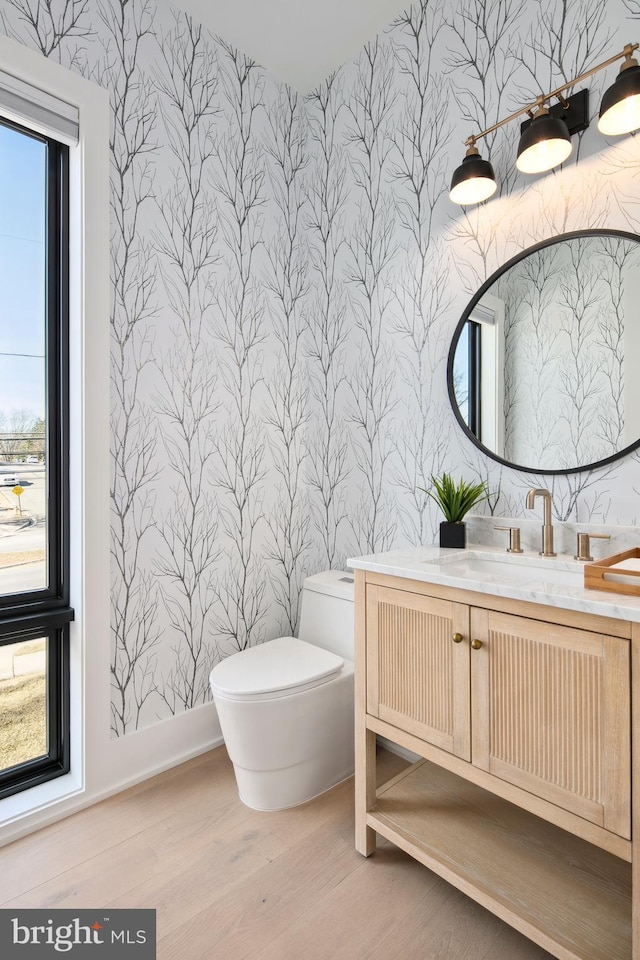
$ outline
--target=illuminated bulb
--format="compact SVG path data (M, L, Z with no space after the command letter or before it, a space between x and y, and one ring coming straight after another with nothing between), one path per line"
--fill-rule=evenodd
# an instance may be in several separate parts
M496 192L497 185L493 168L490 162L482 159L473 143L468 149L463 161L453 174L449 196L452 202L462 205L474 204L486 200Z
M598 123L598 129L606 136L616 136L632 132L640 128L640 67L635 59L628 55L615 81L607 90L603 96Z
M519 142L516 166L522 172L531 174L544 172L551 169L565 161L570 155L572 151L571 137L567 126L563 119L552 117L544 106L541 106L522 135Z

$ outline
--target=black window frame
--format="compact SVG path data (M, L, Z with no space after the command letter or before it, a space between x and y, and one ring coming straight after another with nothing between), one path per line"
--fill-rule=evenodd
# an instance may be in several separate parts
M69 148L52 137L33 131L0 115L0 124L44 143L47 148L46 290L45 305L46 377L45 455L47 492L46 497L46 586L41 589L0 596L0 646L44 637L47 641L47 754L0 771L0 799L68 773L70 769L70 624L75 616L70 601L69 377Z

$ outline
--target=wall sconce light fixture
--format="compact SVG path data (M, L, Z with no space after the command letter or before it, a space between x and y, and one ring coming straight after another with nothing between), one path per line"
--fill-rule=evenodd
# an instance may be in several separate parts
M588 93L586 89L565 98L562 92L624 57L618 77L603 95L597 128L606 136L617 136L640 129L640 66L632 55L640 44L627 44L623 51L524 107L479 133L471 135L465 142L467 152L461 164L454 172L451 183L450 198L453 202L463 205L482 202L492 196L498 188L492 165L480 157L476 142L516 118L529 114L530 119L522 123L516 163L517 168L523 173L540 173L551 169L565 161L572 152L572 135L589 127ZM556 97L559 102L547 108L546 103Z

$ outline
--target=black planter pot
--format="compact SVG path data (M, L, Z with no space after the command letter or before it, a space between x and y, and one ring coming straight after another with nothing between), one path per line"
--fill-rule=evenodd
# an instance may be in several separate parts
M466 524L463 522L454 522L442 521L440 524L440 547L455 548L466 548Z

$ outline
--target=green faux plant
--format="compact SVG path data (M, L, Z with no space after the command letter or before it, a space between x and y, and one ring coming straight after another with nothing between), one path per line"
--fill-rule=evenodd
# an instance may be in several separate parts
M488 497L485 482L471 483L461 480L456 484L450 475L445 472L440 478L432 475L431 479L433 484L434 491L420 488L441 507L447 522L454 523L460 523L471 508Z

